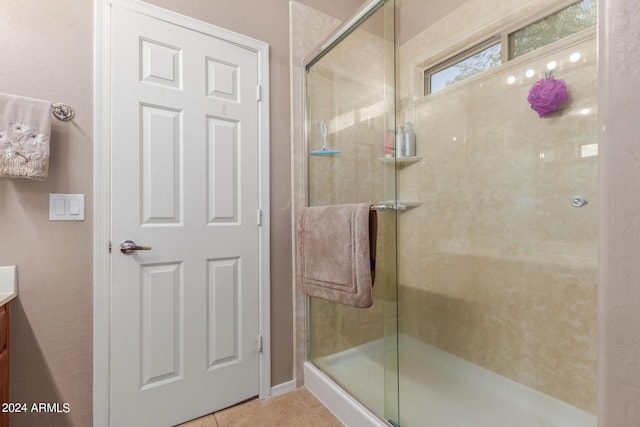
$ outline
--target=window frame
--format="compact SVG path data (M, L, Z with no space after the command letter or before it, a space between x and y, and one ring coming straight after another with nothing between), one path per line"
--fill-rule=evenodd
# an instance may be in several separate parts
M431 77L437 73L460 63L469 58L498 44L503 43L503 39L502 34L497 34L454 55L447 58L424 70L424 95L428 95L431 94ZM499 65L504 62L504 46L501 46L501 61Z
M588 0L568 0L555 7L541 13L536 14L526 20L522 21L518 24L507 28L502 32L503 44L503 63L514 60L530 53L545 46L550 45L573 36L592 29L598 23L567 35L545 45L536 48L526 53L511 57L511 36L516 33L524 29L554 16L562 12L571 7ZM596 15L598 11L597 4L596 5Z
M539 49L582 34L588 34L593 30L593 26L587 28L562 38L549 44L542 46L524 54L514 58L509 58L509 36L514 33L540 21L576 4L580 3L584 0L567 0L553 7L532 15L510 25L501 28L479 43L471 44L467 47L462 49L457 49L455 53L444 58L433 62L432 65L422 66L422 79L423 83L422 96L428 96L433 94L431 91L431 76L436 73L460 62L498 43L501 43L501 61L499 65L504 65L512 61L532 54ZM484 70L470 77L471 78L490 70ZM453 83L453 84L442 89L443 90L462 82Z

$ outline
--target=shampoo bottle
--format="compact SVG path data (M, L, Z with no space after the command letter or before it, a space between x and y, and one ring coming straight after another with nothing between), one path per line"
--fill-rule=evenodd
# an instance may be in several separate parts
M393 131L388 129L385 133L385 140L384 153L385 157L390 158L394 157L394 148L392 144L393 135Z
M404 131L403 126L399 125L398 128L396 136L396 147L395 151L396 155L396 158L403 157L404 137Z
M411 157L416 155L416 136L411 123L407 123L406 127L406 131L404 141L404 146L403 157Z

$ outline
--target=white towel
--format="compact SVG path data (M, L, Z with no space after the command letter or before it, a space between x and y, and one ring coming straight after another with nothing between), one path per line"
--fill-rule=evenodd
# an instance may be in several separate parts
M49 145L51 129L51 102L42 100L6 94L0 94L0 177L21 178L27 178L39 180L46 180L48 173L49 158L50 150Z

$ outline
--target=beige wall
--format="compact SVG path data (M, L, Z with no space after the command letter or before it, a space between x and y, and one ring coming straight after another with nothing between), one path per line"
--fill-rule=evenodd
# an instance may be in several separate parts
M600 248L600 360L599 414L601 427L636 427L640 425L640 265L638 261L640 252L640 170L638 158L640 127L640 4L635 0L600 0L600 108L601 134L600 167L601 173Z
M368 0L292 0L292 1L316 10L317 11L321 12L331 18L336 18L338 23L350 17L361 5ZM312 48L318 47L315 44Z
M93 0L61 0L57 2L0 0L0 46L4 64L0 69L0 92L4 92L68 103L76 109L76 119L67 123L53 121L49 179L45 182L0 179L0 265L17 264L19 272L19 298L12 303L11 346L11 400L17 402L69 402L72 413L59 415L44 414L13 415L12 426L90 426L92 418L92 197L93 17ZM293 379L293 351L291 247L291 206L289 84L289 5L287 0L153 0L152 3L264 41L270 44L271 148L271 208L272 386ZM48 222L48 193L86 193L87 220L80 223ZM334 0L321 2L325 8L335 7L338 12L348 16L351 2Z
M0 265L14 264L18 266L19 298L11 303L10 397L13 402L67 402L72 406L69 415L35 414L14 414L11 419L12 426L91 426L92 402L92 208L92 2L68 0L57 2L0 0L0 26L3 30L0 45L6 66L0 67L0 91L70 104L77 111L73 122L52 121L50 178L45 182L0 179ZM87 220L79 223L48 222L48 193L82 193L87 195Z

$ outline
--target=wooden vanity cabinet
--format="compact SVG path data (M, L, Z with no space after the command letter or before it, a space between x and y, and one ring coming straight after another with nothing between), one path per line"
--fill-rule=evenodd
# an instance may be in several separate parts
M0 396L1 400L0 405L4 407L3 403L9 403L9 303L0 306ZM0 414L0 427L9 427L9 411L2 411Z

